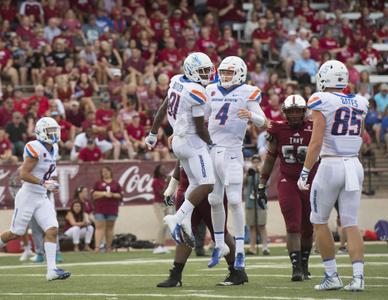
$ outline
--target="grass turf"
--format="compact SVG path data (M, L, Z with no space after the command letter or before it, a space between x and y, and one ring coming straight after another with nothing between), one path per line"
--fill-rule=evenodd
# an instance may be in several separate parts
M194 254L187 264L183 276L183 287L163 289L155 287L157 283L167 278L169 269L172 263L173 254L155 255L149 250L112 253L108 254L78 253L64 253L65 263L59 266L72 273L72 277L64 281L46 282L45 277L45 265L37 265L30 263L20 263L17 256L6 256L0 257L0 299L107 299L111 300L118 299L220 299L352 299L364 299L373 300L388 299L388 245L384 244L366 245L366 290L361 293L353 293L342 291L318 292L313 291L313 285L319 283L322 278L323 271L319 256L313 255L310 262L310 270L313 276L312 280L294 283L290 281L290 264L284 247L275 247L271 249L271 256L267 257L258 256L248 257L246 262L249 279L249 283L242 286L220 287L214 285L223 280L227 274L227 267L225 262L211 269L207 268L208 258L197 259ZM344 284L349 283L352 270L347 255L341 255L336 258Z

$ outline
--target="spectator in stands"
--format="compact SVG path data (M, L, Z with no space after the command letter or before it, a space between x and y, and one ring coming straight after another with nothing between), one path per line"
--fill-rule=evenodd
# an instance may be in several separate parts
M269 100L269 104L264 110L264 112L268 120L274 121L276 122L285 120L284 119L280 108L279 95L275 93L271 95Z
M96 21L96 16L94 15L89 15L88 19L88 23L83 25L82 28L85 37L88 43L89 42L93 42L97 41L102 34L102 33L101 29L97 26Z
M360 53L360 58L363 65L369 66L369 67L371 71L375 71L377 66L381 61L381 56L379 52L371 46L373 46L373 40L368 40L366 46Z
M331 29L327 29L325 32L323 37L321 38L320 38L319 42L321 49L328 51L333 55L335 55L343 50L340 46L338 42L333 36L333 32Z
M310 46L309 32L310 33L308 29L301 27L303 28L300 28L298 36L296 40L296 42L300 44L301 45L303 49L309 48Z
M12 115L12 120L6 127L6 131L9 137L9 138L13 145L13 155L15 155L19 158L22 158L23 156L24 147L27 140L27 128L25 124L21 114L17 111L15 111Z
M270 49L274 33L272 31L268 26L267 19L265 18L260 18L259 23L259 27L255 30L253 31L252 36L252 44L253 48L255 51L258 58L262 58L264 54L263 51L267 53Z
M367 92L370 96L374 96L373 85L370 83L369 72L365 70L360 73L360 78L358 86L357 87L359 91L362 87L365 87Z
M347 58L345 62L345 64L348 70L349 74L349 84L350 82L353 86L357 86L359 82L360 78L360 74L358 70L354 67L354 59L352 58Z
M131 142L135 153L143 152L146 148L146 146L144 142L145 134L144 125L143 127L140 123L140 116L137 114L132 117L132 120L130 124L126 128L130 142Z
M75 128L75 131L77 134L82 131L82 124L85 120L85 117L84 113L80 110L80 105L78 101L72 100L69 104L69 108L66 112L66 120L72 124Z
M320 46L319 45L319 41L318 37L314 36L313 36L310 41L310 47L308 47L308 49L310 52L311 59L313 59L316 63L320 63L322 60L322 52L323 52Z
M161 127L158 132L158 140L152 152L152 157L154 161L159 161L168 160L171 158L170 155L170 151L169 151L167 138L162 129Z
M137 154L134 150L132 143L129 138L127 131L125 129L124 123L120 121L120 119L115 114L112 119L111 125L108 131L108 136L113 145L113 159L117 161L120 157L120 154L122 150L127 152L127 155L129 159L135 158Z
M288 33L288 40L287 42L283 44L280 55L283 61L283 65L285 69L286 73L287 79L291 79L292 66L297 60L301 59L302 55L303 48L300 44L296 43L296 39L297 35L295 30L290 30Z
M302 53L302 58L296 61L294 65L294 73L297 80L300 84L304 85L311 84L311 77L315 76L317 72L317 66L316 62L312 59L310 57L310 52L308 49L304 49Z
M50 103L49 105L49 100L44 94L44 87L41 85L37 85L35 88L35 92L28 100L29 103L33 102L37 102L39 106L38 111L38 117L42 117L46 115L46 114L49 109Z
M385 83L380 86L380 92L375 95L374 98L376 102L378 110L381 113L385 112L385 109L388 105L388 84Z
M111 71L111 75L112 77L108 84L108 91L113 107L119 107L122 103L122 90L125 83L121 80L121 69L112 69Z
M298 23L298 19L299 18L295 17L295 10L293 6L288 6L286 15L282 18L283 26L289 30L297 30L299 25Z
M221 2L221 7L218 12L219 19L221 27L227 26L232 26L233 23L244 22L245 20L245 13L242 9L241 4L236 0L225 0Z
M48 42L50 45L52 42L56 37L61 35L61 31L58 26L59 24L59 22L57 18L53 17L54 18L50 18L47 25L44 29L44 37Z
M165 246L167 229L165 223L164 225L163 218L167 215L173 213L173 206L166 206L164 203L164 198L163 194L166 187L167 172L165 167L162 163L155 168L154 173L152 184L153 194L154 194L153 201L153 205L158 224L157 228L158 230L157 238L155 244L154 254L160 254L169 253L169 250Z
M86 147L82 148L79 152L78 159L79 162L97 162L101 160L103 155L102 154L101 150L96 146L95 141L93 138L88 138L87 141Z
M254 202L258 200L255 195L256 193L256 188L259 182L259 176L260 170L262 166L262 162L259 155L254 155L251 160L253 165L249 168L248 173L245 180L246 186L246 191L244 195L246 200L246 211L245 209L246 223L249 227L249 231L250 241L249 250L245 253L248 255L254 255L259 251L256 248L256 244L257 235L260 234L260 238L262 243L262 250L264 255L270 255L267 242L268 237L266 228L267 218L267 210L260 207ZM256 206L256 212L254 211Z
M1 39L0 40L0 74L1 76L5 76L10 78L12 83L15 87L19 82L19 78L17 70L13 67L13 63L12 54L5 46L5 42Z
M78 201L82 203L83 208L84 212L88 214L89 218L90 219L92 223L94 223L94 219L93 210L94 210L93 203L90 201L89 196L89 192L87 188L87 187L82 186L78 186L74 192L73 199L73 201Z
M241 57L242 55L242 50L239 45L239 44L235 38L233 38L232 34L232 30L230 26L225 26L224 25L222 38L218 41L218 47L217 49L222 58L229 56L237 56Z
M74 145L75 133L75 128L72 124L62 117L60 113L57 111L52 111L51 113L51 117L55 119L61 128L61 139L58 144L60 148L64 150L68 153L70 152Z
M91 221L88 215L84 210L82 203L79 201L73 201L67 214L65 218L66 222L64 235L72 238L75 253L80 251L79 245L81 239L85 239L85 243L84 250L87 251L91 251L90 244L92 240L94 229L92 225L91 226Z
M75 100L79 100L83 109L86 113L96 111L96 108L92 98L93 97L95 93L99 91L99 87L97 83L95 78L83 72L80 76L79 80L75 88L75 92L70 99Z
M96 125L106 128L111 124L114 113L113 109L111 107L111 102L110 98L108 94L103 94L99 106L95 114L96 121Z
M261 63L256 63L254 71L250 72L250 77L252 81L252 84L257 86L261 88L268 82L268 73L266 69L263 69L263 68Z
M10 163L14 164L18 162L18 160L17 156L13 155L12 154L12 145L8 138L6 136L6 132L4 128L0 127L0 165L2 164L6 164Z
M381 132L380 139L383 143L384 141L384 151L386 156L388 156L388 106L386 106L381 121Z
M92 193L95 205L95 223L96 227L95 236L95 252L99 252L102 241L105 237L105 246L106 252L111 252L111 248L113 237L115 221L116 221L118 214L118 208L123 196L122 188L118 182L113 179L112 170L108 167L103 167L100 172L100 180L95 183Z
M14 103L12 99L13 98L6 98L6 100L2 102L2 107L0 107L0 127L4 128L6 127L8 123L10 123L12 119L12 115L15 110Z

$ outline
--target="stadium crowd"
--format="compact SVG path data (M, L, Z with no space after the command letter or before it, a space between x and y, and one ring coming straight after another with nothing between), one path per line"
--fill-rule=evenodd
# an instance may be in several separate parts
M0 156L2 162L16 162L22 158L24 144L34 138L34 125L41 116L53 116L62 127L60 147L62 158L77 161L98 161L102 159L152 159L157 161L171 158L167 143L171 130L166 122L160 132L158 146L151 152L145 151L144 139L149 129L156 111L166 96L170 77L182 71L182 62L190 52L199 51L207 53L216 66L224 56L235 55L244 58L248 67L250 81L262 89L262 107L269 120L279 120L283 118L280 107L286 97L299 91L306 100L313 93L317 66L332 58L345 62L350 72L349 93L358 93L370 99L370 109L366 123L368 131L380 147L388 140L388 85L371 85L369 74L388 74L387 52L378 52L372 46L373 42L388 43L388 10L383 1L329 1L331 14L311 9L309 1L292 0L268 1L209 0L205 1L129 0L64 0L22 1L2 0L0 10L0 73L2 82L0 104ZM252 125L248 130L245 143L256 149L259 132ZM236 22L244 24L243 38L238 39L233 26ZM346 12L361 12L361 18L353 20L342 17ZM381 18L370 18L372 12L384 12ZM244 2L253 4L253 10L242 9ZM363 72L358 71L354 64L363 65Z

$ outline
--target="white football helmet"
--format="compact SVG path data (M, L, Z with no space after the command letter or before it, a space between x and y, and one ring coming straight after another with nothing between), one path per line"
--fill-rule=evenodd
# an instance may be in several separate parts
M218 69L220 84L222 87L227 89L233 86L245 83L247 75L247 67L244 61L240 58L236 56L230 56L223 59L218 68ZM234 72L232 79L230 81L224 82L220 73L223 70L233 70Z
M39 141L50 144L54 144L58 142L60 139L61 132L60 131L61 129L57 122L52 118L50 117L43 117L36 123L35 130L36 137Z
M187 78L192 81L199 83L203 85L207 85L213 80L214 74L214 66L209 57L205 54L201 52L194 52L187 56L183 64L184 73Z
M327 88L336 88L341 89L345 88L348 84L349 75L348 71L346 67L342 62L335 60L330 60L322 64L316 76L316 83L318 92L323 92Z
M285 117L287 120L289 125L293 127L297 127L303 124L305 117L306 119L307 109L307 105L305 100L302 96L298 95L289 95L285 100L282 105L282 112L284 113Z

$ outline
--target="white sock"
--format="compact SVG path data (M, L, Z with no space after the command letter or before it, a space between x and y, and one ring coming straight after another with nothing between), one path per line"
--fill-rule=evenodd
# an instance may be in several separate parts
M364 262L360 260L357 260L352 262L353 272L353 276L364 276Z
M230 205L231 214L233 217L235 238L236 242L236 253L239 253L244 252L244 236L245 230L244 232L245 224L244 215L243 210L242 203L237 203L239 204L234 204Z
M3 241L0 236L0 248L2 248L7 244L4 242Z
M213 229L214 231L215 247L219 248L223 247L224 243L224 235L225 221L226 217L224 208L223 203L218 203L220 204L211 205L211 214Z
M23 247L25 252L30 252L31 250L31 245L29 244Z
M175 216L177 219L178 224L181 224L182 221L185 217L187 215L193 211L194 207L194 205L187 199L185 199L185 200L179 209L176 213Z
M44 247L46 255L47 266L47 270L50 271L56 269L56 243L46 242L44 242Z
M336 260L334 257L333 259L329 259L323 260L323 262L326 274L329 276L332 276L335 272L336 274L337 270Z

